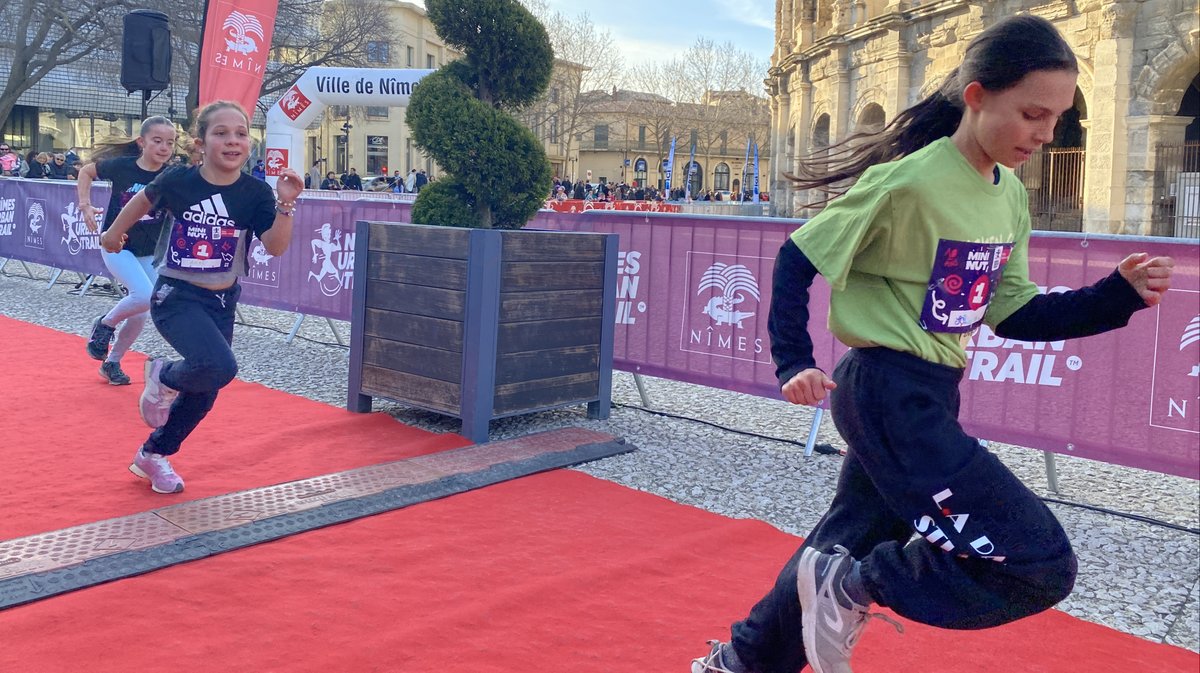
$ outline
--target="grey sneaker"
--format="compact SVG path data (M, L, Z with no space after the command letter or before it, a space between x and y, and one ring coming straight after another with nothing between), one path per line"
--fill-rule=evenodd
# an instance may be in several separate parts
M903 626L884 615L868 612L867 606L859 605L848 597L842 587L842 581L854 563L847 549L837 545L833 554L823 553L811 547L805 549L799 561L797 583L799 600L802 608L802 631L805 651L809 664L816 673L852 673L850 662L852 652L868 620L872 618L880 618L890 623L903 633Z
M139 412L144 422L151 428L159 428L165 424L169 416L171 406L179 392L168 387L159 381L159 375L163 366L168 363L165 359L157 358L151 358L146 361L144 368L144 389L139 402Z
M131 381L129 377L124 373L118 362L104 361L99 370L99 375L112 385L130 385Z
M179 493L184 490L184 483L182 479L173 469L166 456L154 453L147 453L139 448L129 469L133 474L150 480L152 490L158 493L168 494Z
M92 332L86 346L87 354L94 359L103 361L107 357L110 345L116 329L103 324L103 314L94 320L92 328Z
M744 668L738 664L728 661L727 652L728 645L716 640L709 640L710 651L705 657L694 659L691 664L691 673L745 673Z

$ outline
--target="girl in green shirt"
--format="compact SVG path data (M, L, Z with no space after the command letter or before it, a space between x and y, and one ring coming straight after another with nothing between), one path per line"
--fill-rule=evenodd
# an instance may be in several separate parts
M1011 172L1051 139L1059 116L1073 106L1078 68L1074 54L1052 24L1034 16L1017 16L993 24L968 45L963 62L934 94L903 112L879 133L856 136L827 158L806 164L796 181L801 189L824 188L853 179L856 184L790 237L777 258L769 326L782 397L795 404L818 405L831 393L832 416L848 447L831 507L782 570L775 585L732 630L730 642L711 641L709 654L692 662L692 672L797 673L807 664L817 673L850 673L850 656L875 603L913 621L951 629L979 629L1007 623L1053 607L1072 591L1077 563L1065 532L1048 508L975 438L966 434L957 420L966 339L985 322L1001 337L1032 341L1052 341L1091 335L1124 326L1135 311L1158 303L1169 287L1173 260L1139 253L1128 256L1109 276L1081 290L1041 295L1028 277L1026 258L1030 228L1025 190ZM816 367L808 330L808 287L819 272L832 287L829 329L851 348L831 376Z

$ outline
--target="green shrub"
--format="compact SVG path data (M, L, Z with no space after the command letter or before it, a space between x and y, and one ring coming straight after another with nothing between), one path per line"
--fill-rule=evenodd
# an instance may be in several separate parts
M552 172L543 148L535 135L512 116L511 111L534 101L548 86L555 57L543 24L515 0L425 0L427 14L444 41L466 55L422 79L411 96L406 118L416 146L435 159L446 174L420 192L411 213L415 223L488 228L520 228L535 214L549 192Z

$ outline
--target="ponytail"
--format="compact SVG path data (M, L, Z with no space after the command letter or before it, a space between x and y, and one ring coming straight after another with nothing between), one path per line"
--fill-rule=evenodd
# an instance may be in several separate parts
M1030 73L1040 71L1063 71L1078 72L1077 60L1070 47L1053 25L1045 19L1030 15L1018 15L1004 19L986 29L968 44L962 64L951 72L934 93L898 115L879 132L855 134L819 154L804 159L795 175L785 174L794 181L797 189L820 189L826 197L810 206L822 205L844 192L869 166L903 157L955 132L964 112L963 90L969 84L976 81L987 91L999 92L1014 86Z
M795 174L784 175L794 181L796 189L820 189L826 196L821 200L807 205L811 207L823 205L848 189L850 183L873 165L889 162L912 153L939 139L953 134L961 119L963 110L956 67L934 93L902 112L879 131L854 134L833 146L802 161Z

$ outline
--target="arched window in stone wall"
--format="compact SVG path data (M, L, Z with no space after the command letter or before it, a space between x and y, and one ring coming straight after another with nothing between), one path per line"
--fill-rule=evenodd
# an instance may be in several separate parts
M1200 73L1192 81L1182 97L1179 108L1176 114L1180 116L1191 117L1191 121L1185 129L1185 143L1200 143ZM1189 167L1187 170L1192 171L1200 170L1200 165Z
M855 131L859 133L875 133L883 129L886 123L886 116L882 107L878 104L874 103L870 103L864 107L857 120Z
M713 184L715 190L730 190L730 167L726 162L720 162L714 170L714 177Z
M1054 140L1049 144L1047 148L1085 148L1085 133L1082 122L1087 119L1087 110L1086 101L1080 89L1077 86L1074 98L1074 106L1061 116L1055 128Z
M828 148L830 144L830 117L827 113L823 113L818 118L813 127L812 136L812 152L814 155Z

